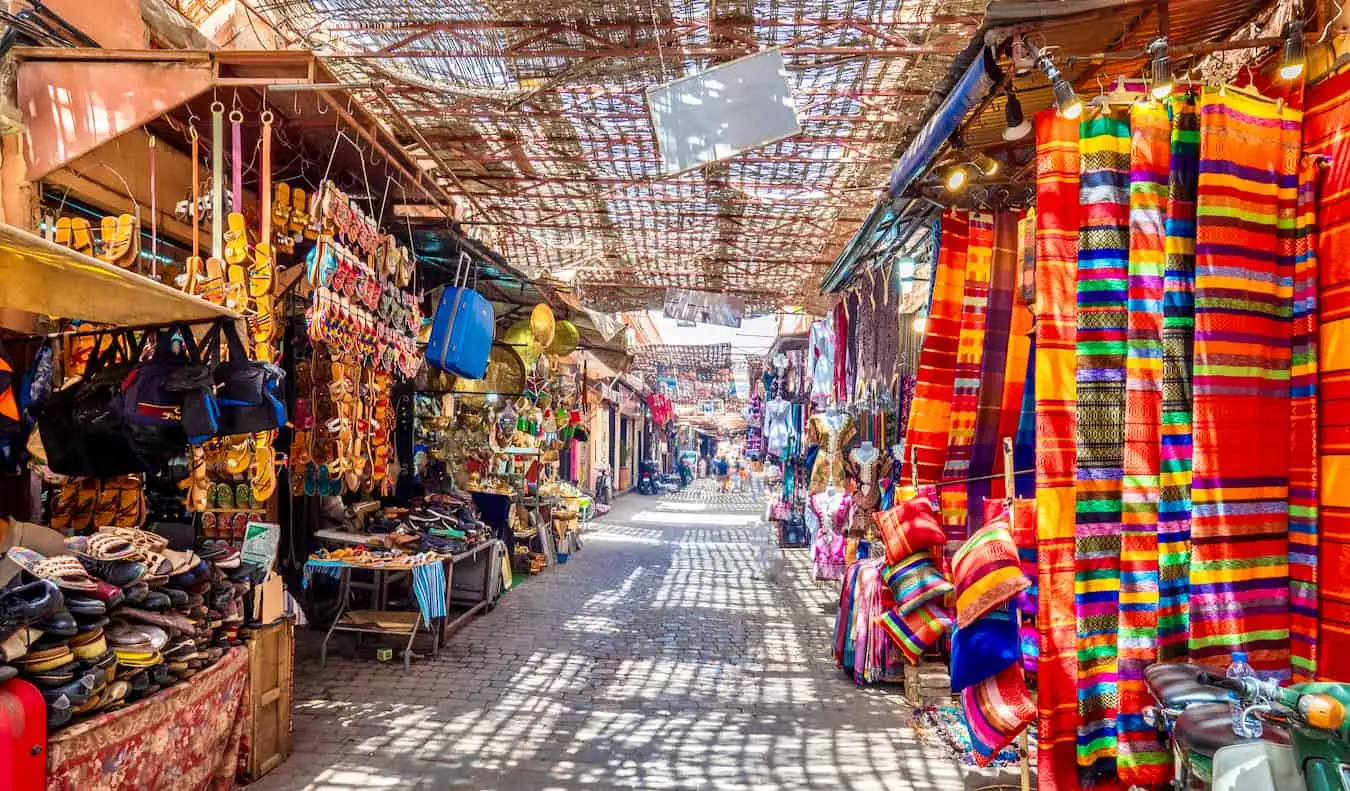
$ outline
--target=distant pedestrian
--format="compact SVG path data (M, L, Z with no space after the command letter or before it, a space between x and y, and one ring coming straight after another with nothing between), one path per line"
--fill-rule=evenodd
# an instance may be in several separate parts
M717 475L721 491L725 492L729 491L729 464L725 457L719 457L716 463L717 467Z

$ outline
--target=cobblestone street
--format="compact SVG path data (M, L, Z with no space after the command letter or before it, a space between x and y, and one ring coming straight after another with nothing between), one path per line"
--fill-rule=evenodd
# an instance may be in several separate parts
M344 643L321 672L313 632L298 636L293 756L253 789L267 790L492 789L875 789L928 791L963 788L958 765L937 747L921 743L908 725L911 710L897 689L859 689L834 667L830 655L833 591L810 581L804 551L791 552L764 577L765 562L774 555L768 528L744 495L716 495L706 481L663 499L627 495L585 535L585 549L507 594L498 606L454 635L438 657L417 659L407 674L400 663L377 664L368 649L358 660Z

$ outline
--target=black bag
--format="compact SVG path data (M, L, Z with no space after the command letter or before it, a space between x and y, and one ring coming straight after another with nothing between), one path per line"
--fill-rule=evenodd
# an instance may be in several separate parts
M272 363L250 360L233 321L225 320L214 325L203 339L206 360L214 365L215 400L219 408L219 435L234 435L274 430L284 425L287 419L281 388L285 371ZM220 362L220 337L223 333L229 359Z
M47 465L55 473L73 476L107 477L146 472L151 466L131 442L124 426L122 381L134 368L140 347L129 332L122 331L112 334L112 343L100 352L106 335L99 335L81 380L50 394L31 406L47 458Z
M201 444L216 433L216 409L213 402L210 368L201 358L190 327L178 324L156 332L154 349L150 358L134 366L123 382L124 412L129 438L143 456L158 466L183 453L188 444Z

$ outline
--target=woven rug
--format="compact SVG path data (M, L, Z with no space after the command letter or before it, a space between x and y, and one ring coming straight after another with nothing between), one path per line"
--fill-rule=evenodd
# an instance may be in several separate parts
M1077 693L1077 656L1074 599L1074 487L1076 454L1074 420L1075 401L1076 283L1080 187L1079 123L1062 118L1052 109L1036 114L1035 125L1037 153L1036 274L1035 283L1038 317L1035 329L1035 450L1038 558L1038 624L1040 628L1038 688L1039 730L1042 753L1038 776L1040 791L1068 791L1078 788L1076 753Z
M976 213L971 216L961 326L954 378L946 461L942 479L960 479L968 475L977 416L993 250L993 217L989 214ZM949 541L964 540L967 536L967 498L965 485L953 485L941 489L941 506L945 532Z
M1318 536L1320 633L1317 665L1319 677L1343 681L1350 680L1350 68L1343 68L1307 88L1304 151L1327 157L1316 218L1318 271L1317 316L1320 323L1317 353L1319 484Z
M946 458L953 384L961 320L969 230L968 213L948 210L941 217L938 260L919 361L914 393L909 405L906 426L906 450L900 480L933 483L941 477ZM917 459L917 471L911 467L911 452Z
M968 476L985 476L1002 469L1002 436L1011 437L1016 423L1007 434L1001 433L1006 393L1025 370L1025 360L1020 361L1018 374L1013 374L1009 367L1010 330L1015 300L1014 296L1020 265L1017 255L1017 213L999 210L994 216L993 235L994 239L978 408ZM984 525L984 501L992 495L1002 500L1003 483L1000 479L995 493L990 479L967 483L968 514L967 535L972 534ZM1017 386L1019 401L1021 387Z
M1192 450L1192 372L1194 329L1195 202L1199 152L1199 119L1197 99L1192 93L1172 98L1171 163L1167 209L1162 338L1163 349L1162 420L1158 518L1159 564L1158 645L1159 661L1173 661L1186 657L1189 632L1189 574Z
M1254 670L1289 678L1289 581L1290 349L1292 322L1292 259L1282 251L1279 227L1294 227L1300 112L1230 88L1206 90L1201 97L1200 167L1197 194L1194 375L1194 454L1190 614L1190 650L1192 661L1226 663L1234 650L1245 650Z
M920 736L931 744L943 746L954 756L969 766L976 766L964 714L959 706L944 705L936 706L930 705L915 710L910 724ZM993 767L1019 766L1021 754L1016 740L999 752L988 766ZM1027 728L1030 765L1036 767L1038 757L1037 730L1033 723Z
M1091 786L1116 774L1118 694L1118 633L1120 622L1121 487L1123 470L1129 216L1130 144L1128 116L1122 111L1085 110L1080 144L1082 176L1077 282L1076 429L1077 447L1075 571L1075 604L1078 627L1078 681L1079 699L1078 758L1082 785Z
M1158 515L1162 403L1162 334L1166 224L1170 161L1171 124L1166 106L1158 101L1134 104L1130 111L1131 146L1130 213L1127 295L1128 303L1123 475L1121 499L1121 582L1118 642L1119 659L1118 770L1121 783L1155 787L1167 780L1169 754L1156 736L1156 729L1143 722L1142 710L1153 702L1144 677L1145 668L1157 660L1158 574Z

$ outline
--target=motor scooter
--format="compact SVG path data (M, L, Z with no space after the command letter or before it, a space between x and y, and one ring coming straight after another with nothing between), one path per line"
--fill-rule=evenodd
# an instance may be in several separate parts
M1161 704L1155 715L1170 716L1178 711L1170 731L1177 773L1172 788L1183 791L1350 791L1350 728L1346 721L1346 710L1350 703L1350 685L1315 681L1281 688L1276 682L1251 678L1231 679L1194 665L1158 665L1148 683ZM1263 717L1263 737L1249 738L1234 734L1228 695L1235 692L1244 708L1244 716ZM1222 695L1222 702L1210 702L1216 693Z

